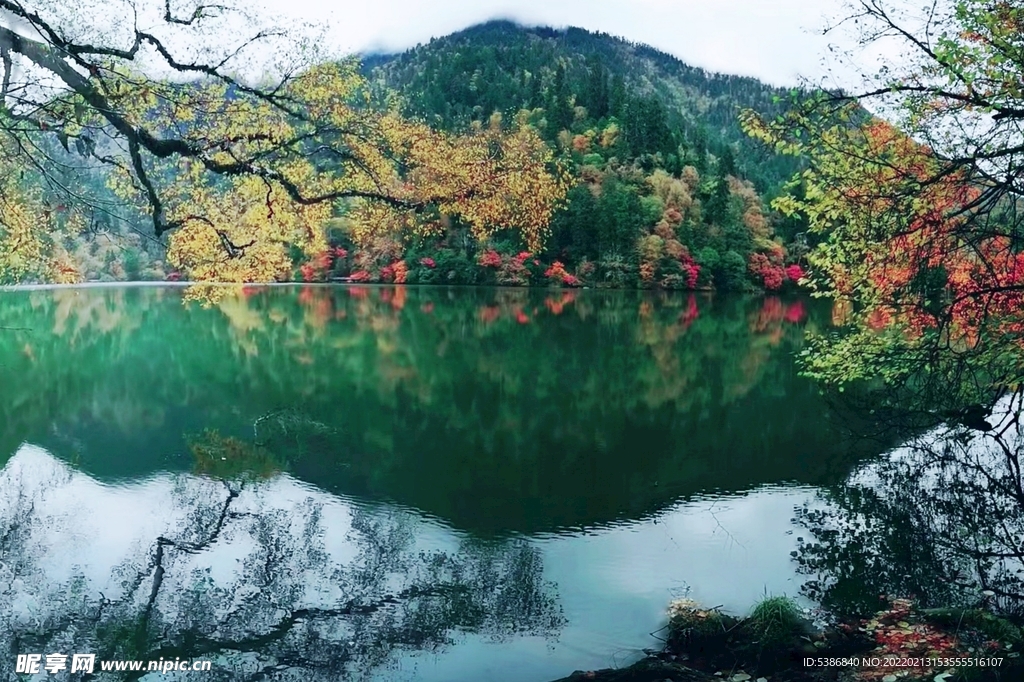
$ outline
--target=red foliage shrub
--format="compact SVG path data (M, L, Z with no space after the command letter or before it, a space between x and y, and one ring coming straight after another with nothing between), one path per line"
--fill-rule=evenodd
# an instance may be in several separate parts
M502 262L501 257L497 252L492 249L490 249L480 254L478 258L478 264L484 267L500 267Z
M682 268L687 280L687 287L692 289L696 287L701 267L697 264L691 261L690 263L683 264Z
M407 280L408 269L403 259L391 264L392 275L394 284L404 284Z
M579 279L566 271L564 266L561 262L556 260L545 272L543 275L554 283L559 283L568 286L580 286L581 283Z
M771 255L760 253L751 254L748 264L748 269L755 277L761 281L765 289L772 291L780 289L785 281L786 277L786 272L781 266L773 263L772 259L777 255L774 251Z
M639 267L639 273L642 284L649 285L653 282L655 274L655 264L648 262L642 262Z

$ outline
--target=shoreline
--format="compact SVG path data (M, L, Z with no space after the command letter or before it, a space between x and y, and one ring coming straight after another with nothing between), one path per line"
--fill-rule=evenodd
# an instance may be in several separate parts
M713 289L678 289L592 286L570 287L566 286L534 285L519 286L492 284L446 284L426 283L396 284L392 283L335 281L329 282L262 282L258 283L175 281L138 280L132 281L2 285L0 291L28 291L45 290L152 287L184 288L194 286L253 288L315 287L321 288L336 287L385 288L400 287L442 289L456 288L465 289L497 289L514 291L525 290L558 291L630 291L654 293L672 293L702 295L755 296L810 296L806 291L771 292L767 291L720 291Z
M690 600L677 600L669 606L668 636L661 651L645 650L646 657L625 668L578 671L552 682L903 682L939 682L1015 680L1024 678L1024 662L1019 651L1024 645L1024 635L1018 626L984 609L947 608L919 609L909 599L889 599L888 607L870 616L846 618L826 627L815 627L789 598L769 597L756 605L748 617L734 619L715 608L705 609Z

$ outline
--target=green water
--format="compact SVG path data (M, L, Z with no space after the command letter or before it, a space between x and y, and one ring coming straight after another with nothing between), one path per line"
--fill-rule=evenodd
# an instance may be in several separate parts
M806 301L624 292L417 288L274 287L229 294L213 305L183 304L181 287L8 290L0 298L0 584L0 649L90 651L102 658L206 658L233 677L266 670L271 679L496 680L543 682L582 669L627 663L653 645L669 599L685 595L741 613L764 593L797 595L803 580L793 564L793 510L821 487L842 481L871 448L854 447L812 385L798 376L793 359L807 333L829 327L829 310Z

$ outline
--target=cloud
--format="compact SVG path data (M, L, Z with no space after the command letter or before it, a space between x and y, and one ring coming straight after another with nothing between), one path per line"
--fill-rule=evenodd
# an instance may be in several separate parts
M821 32L826 16L838 14L841 0L822 0L813 4L803 0L549 0L432 0L378 0L355 3L333 12L323 0L265 0L280 13L315 22L329 22L333 47L337 52L398 51L493 18L510 18L526 24L562 26L572 25L646 43L674 55L690 64L721 72L753 76L778 85L796 84L801 77L817 80L825 73L820 61L828 46Z

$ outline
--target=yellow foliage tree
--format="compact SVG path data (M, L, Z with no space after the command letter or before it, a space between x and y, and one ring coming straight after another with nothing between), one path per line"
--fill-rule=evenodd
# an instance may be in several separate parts
M9 146L0 143L0 284L13 284L26 281L68 283L79 281L79 275L60 238L78 232L82 226L81 216L71 211L63 204L52 205L44 197L40 188L28 186L22 179L24 171Z
M232 76L238 54L270 49L266 43L283 32L263 29L232 47L230 39L239 29L226 18L245 9L244 4L193 5L189 14L176 15L170 3L130 5L137 22L120 26L124 35L112 36L75 25L60 3L38 0L39 7L0 1L0 7L33 28L31 39L0 25L5 72L0 93L0 131L18 140L23 128L4 124L9 119L59 141L65 152L111 168L110 185L119 198L149 215L157 238L168 234L168 261L194 280L241 282L278 280L289 275L294 250L313 255L326 249L325 225L335 211L347 212L357 239L407 230L430 232L446 219L461 219L480 239L503 229L518 231L534 249L543 241L551 214L568 189L568 175L555 164L552 153L522 115L507 129L498 118L463 135L442 133L390 111L371 108L357 63L304 57L276 70L282 75L257 87ZM59 85L58 93L27 104L11 95L43 80ZM153 64L177 77L153 77L142 72ZM54 160L28 159L45 170ZM100 4L117 5L128 0L98 0ZM295 52L295 40L283 44Z

